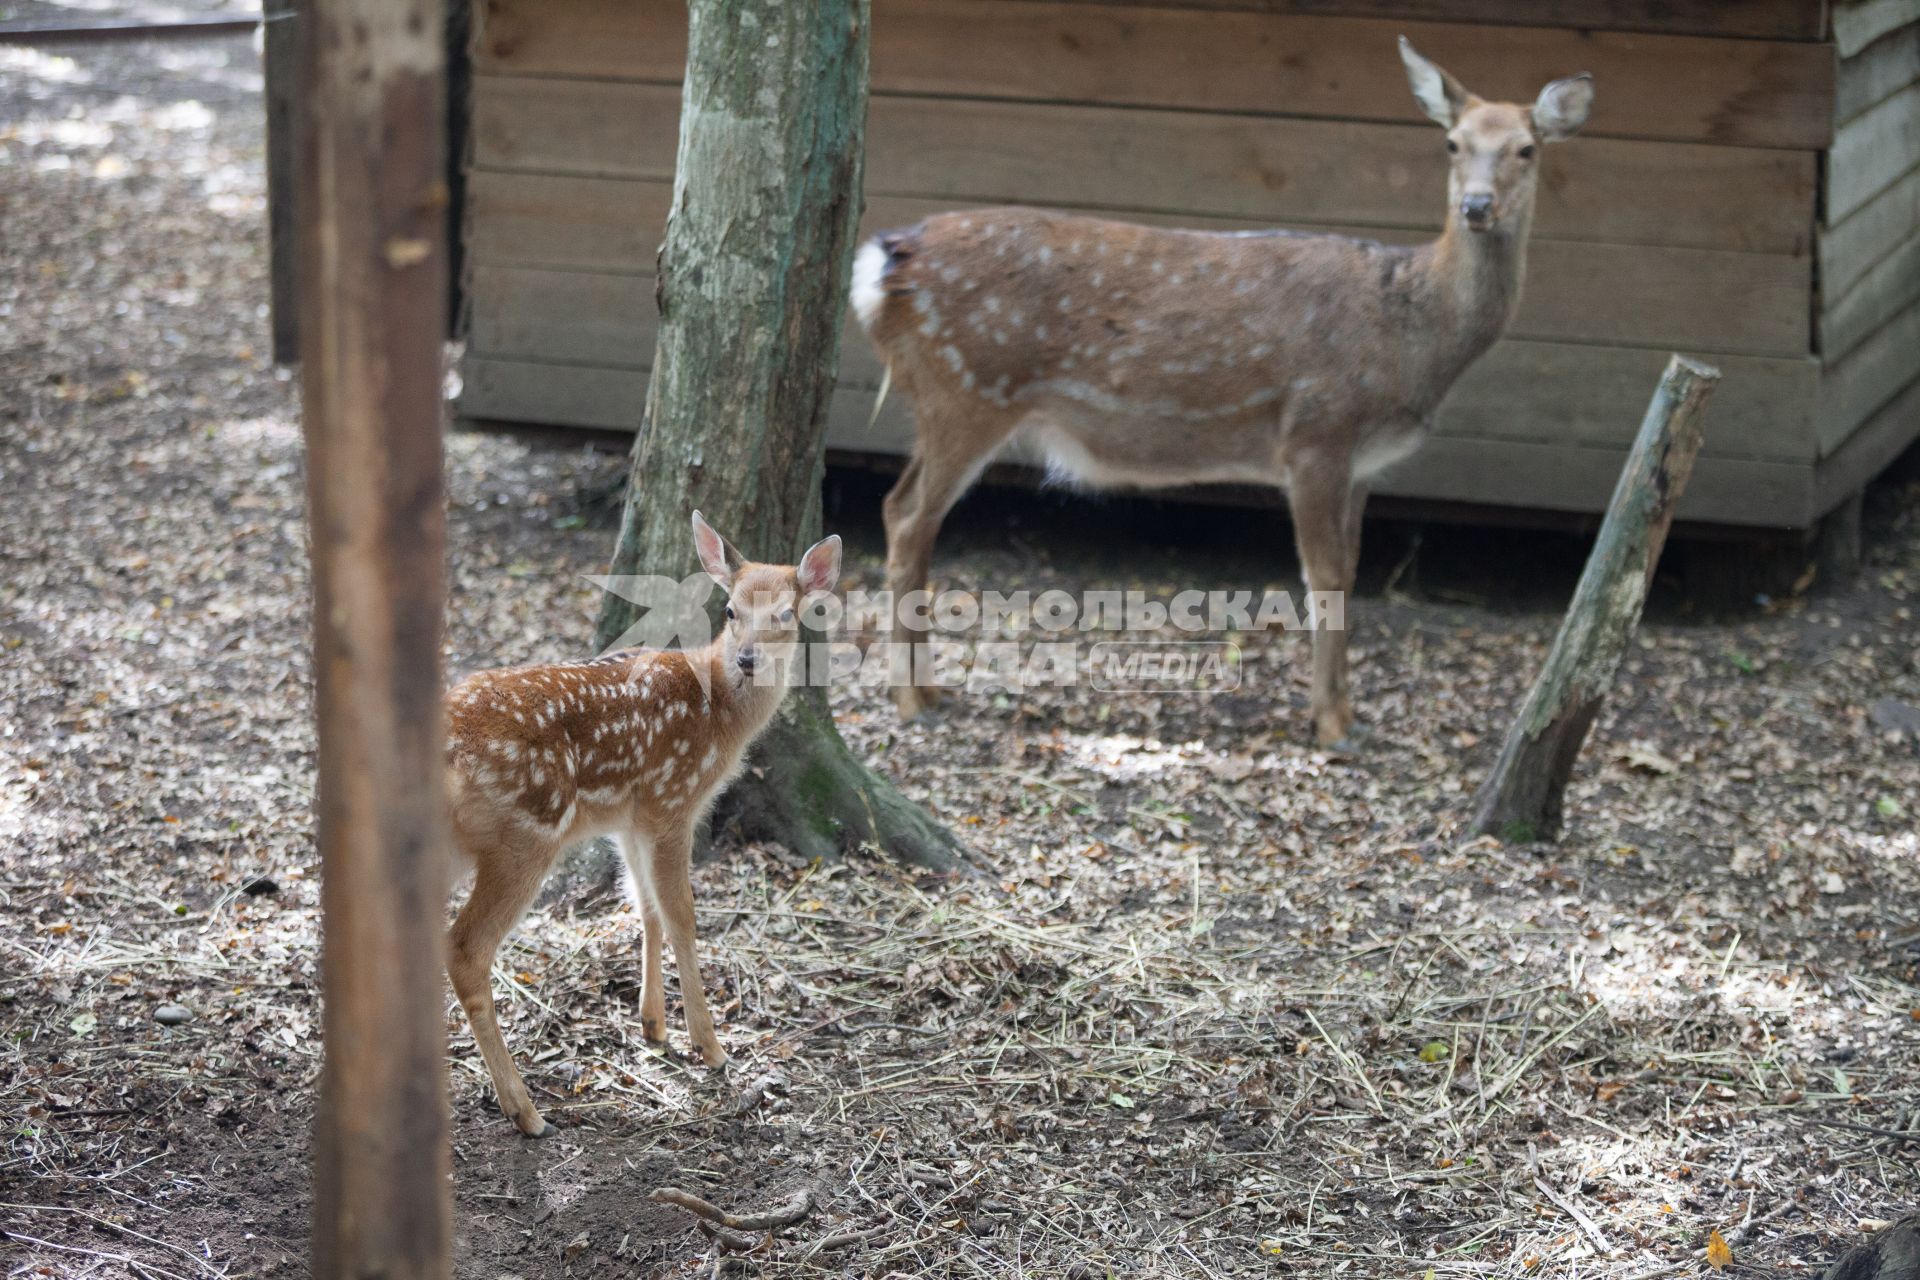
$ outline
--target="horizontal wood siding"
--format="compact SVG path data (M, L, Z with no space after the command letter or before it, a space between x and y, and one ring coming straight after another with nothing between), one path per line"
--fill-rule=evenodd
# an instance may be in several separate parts
M1820 347L1823 358L1830 363L1844 357L1920 297L1920 224L1916 224L1908 238L1873 266L1852 288L1835 300L1825 303L1820 323Z
M1526 289L1513 332L1516 336L1719 352L1797 356L1808 352L1810 262L1806 258L1537 239L1530 248ZM671 191L670 183L480 173L474 176L474 201L488 213L474 248L477 260L496 265L558 268L570 272L651 273ZM972 202L875 197L862 223L867 233L908 225L942 209L968 207ZM525 298L494 297L489 280L476 280L477 325L493 312L524 306ZM1260 224L1249 221L1162 215L1135 219L1226 231ZM572 275L546 282L545 311L567 310L563 293L574 286ZM1381 239L1410 242L1418 233L1374 232ZM530 354L488 346L499 354Z
M1154 0L1176 8L1216 11L1251 11L1302 14L1358 15L1393 20L1428 20L1474 24L1554 26L1579 29L1682 33L1715 36L1807 41L1821 40L1827 20L1823 0ZM1118 7L1138 7L1143 0L1088 0Z
M1911 306L1895 316L1847 355L1825 367L1819 398L1818 439L1821 456L1837 451L1848 437L1920 375L1920 305Z
M1825 222L1839 223L1897 181L1920 159L1920 85L1912 85L1886 98L1838 128L1826 164Z
M1401 34L1483 96L1527 101L1551 79L1585 70L1601 88L1584 135L1808 149L1830 141L1835 60L1823 45L1585 31L1533 26L1484 27L1357 18L1222 12L1201 20L1181 9L1001 0L891 0L877 7L872 63L874 93L1172 108L1234 113L1423 123L1395 49ZM495 0L476 70L501 74L678 83L685 63L686 20L680 6L627 0ZM1658 94L1632 91L1641 84L1661 86Z
M1843 58L1855 56L1875 41L1904 26L1920 21L1920 0L1834 0L1832 8L1832 25L1834 40Z
M1292 224L1352 224L1385 228L1436 229L1444 216L1444 153L1434 127L1094 107L900 97L873 99L868 122L868 194L1190 213ZM1814 152L1577 138L1546 152L1535 229L1543 237L1794 254L1809 248L1816 174ZM476 76L474 154L479 168L608 177L671 179L677 135L678 89L672 85Z
M1818 234L1818 345L1824 365L1817 421L1816 515L1841 501L1920 434L1920 0L1846 0L1833 10L1834 36L1842 58L1836 85L1836 137L1826 158L1823 222Z
M1853 57L1843 59L1838 66L1832 117L1837 122L1846 122L1901 89L1920 80L1920 23L1901 28L1882 37Z
M1624 450L1630 443L1652 385L1666 362L1666 352L1507 340L1498 345L1462 378L1446 401L1436 427L1436 436L1542 442ZM1725 396L1716 394L1705 451L1710 456L1811 464L1815 458L1804 424L1813 414L1821 374L1816 361L1731 357L1717 361L1726 376ZM643 384L647 368L594 361L566 362L529 350L524 357L476 354L471 363L512 366L514 377L572 380L574 369L637 374ZM650 352L654 326L650 310L630 298L609 300L633 314L627 321L599 320L577 326L624 346L626 333L637 335ZM851 342L840 374L843 389L875 393L882 371L868 344ZM638 420L639 408L607 403L587 425L608 426ZM538 387L512 392L537 404Z
M1839 222L1821 227L1818 238L1818 268L1823 298L1836 302L1877 264L1902 244L1920 224L1920 167L1914 167L1883 192Z
M1414 459L1382 477L1375 491L1398 496L1576 511L1602 511L1618 478L1626 447L1441 436L1431 439ZM469 361L461 411L469 417L521 422L546 422L629 431L636 430L647 377L642 371L485 360ZM1681 519L1769 527L1801 527L1810 519L1814 470L1807 464L1702 455L1680 508ZM900 453L911 435L909 409L893 396L870 426L872 391L849 388L836 392L829 415L828 446L849 451ZM1527 477L1525 493L1516 494L1510 481L1516 475ZM1642 412L1649 381L1643 384L1635 414Z
M1596 114L1584 136L1546 150L1526 290L1512 333L1453 390L1429 445L1382 487L1407 496L1571 510L1600 511L1669 349L1700 355L1724 368L1684 518L1793 527L1813 518L1818 467L1868 422L1884 445L1887 410L1910 384L1897 343L1912 330L1912 237L1920 174L1893 154L1908 143L1902 35L1890 27L1842 62L1816 0L875 0L865 228L904 226L944 209L1013 202L1207 230L1279 225L1409 243L1434 234L1445 212L1443 135L1417 115L1392 41L1400 32L1488 96L1530 97L1546 79L1586 69L1599 81ZM476 43L467 239L471 308L462 410L470 416L634 430L655 342L654 263L671 193L686 26L680 0L491 0ZM829 436L834 447L901 451L909 440L910 402L897 394L868 431L879 364L864 336L849 325Z
M1843 444L1822 460L1816 471L1812 515L1824 515L1877 476L1914 441L1920 430L1920 379L1915 380L1846 438Z

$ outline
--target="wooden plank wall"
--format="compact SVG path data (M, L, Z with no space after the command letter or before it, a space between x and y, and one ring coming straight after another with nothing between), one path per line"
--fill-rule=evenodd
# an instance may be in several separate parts
M1688 518L1763 524L1803 524L1812 511L1821 366L1814 354L1815 218L1822 152L1832 139L1839 64L1803 0L1610 0L1605 4L1567 0L1174 0L1149 7L1106 0L876 0L867 188L869 229L903 225L940 209L1018 201L1194 227L1295 226L1408 242L1434 233L1445 211L1442 135L1417 115L1394 46L1401 32L1484 94L1526 98L1554 75L1591 70L1600 94L1586 135L1547 152L1525 302L1512 334L1451 396L1435 444L1387 488L1419 496L1598 511L1668 349L1704 356L1728 369L1687 508ZM651 273L671 188L686 21L680 0L488 0L476 37L468 227L470 322L463 411L473 416L633 428L639 415L654 326ZM877 363L852 325L830 437L837 447L903 448L911 428L898 403L866 432ZM1881 270L1886 220L1870 192L1855 231L1817 246ZM1859 396L1874 395L1885 359L1858 375ZM1869 73L1875 85L1895 79L1882 52ZM1873 310L1857 301L1850 326Z
M1837 61L1834 108L1835 136L1825 159L1824 195L1818 238L1817 342L1823 365L1817 433L1821 472L1817 503L1838 499L1875 473L1920 432L1920 75L1920 4L1912 0L1847 0L1834 8L1833 23Z

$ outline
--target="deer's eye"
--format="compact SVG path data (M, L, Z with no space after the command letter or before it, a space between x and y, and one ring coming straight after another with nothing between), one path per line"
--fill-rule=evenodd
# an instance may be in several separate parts
M725 618L730 621L736 619L736 614L734 609L730 604L725 607Z
M1456 140L1448 138L1446 142L1446 149L1449 154L1457 154L1459 150L1459 146Z
M1536 147L1530 144L1521 147L1517 153L1518 157L1523 160L1530 160L1535 157Z
M782 624L792 623L795 617L794 610L790 607L781 609L777 619Z

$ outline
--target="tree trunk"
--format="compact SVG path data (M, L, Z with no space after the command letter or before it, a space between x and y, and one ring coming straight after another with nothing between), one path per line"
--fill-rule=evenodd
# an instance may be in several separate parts
M869 48L868 0L693 0L674 196L658 267L659 336L645 411L634 449L627 501L610 574L688 574L695 567L687 518L697 508L750 558L791 564L820 535L825 416L834 386L851 259L860 214ZM796 689L756 747L749 770L722 800L722 813L750 838L775 839L811 859L870 844L915 865L951 870L962 854L951 834L852 756L833 724L823 687ZM601 648L613 642L635 619L634 605L609 592L597 631Z
M1563 817L1563 797L1576 759L1634 631L1673 515L1701 443L1699 415L1720 376L1718 370L1673 356L1653 397L1554 645L1475 803L1472 831L1518 842L1558 837Z
M314 599L314 668L319 749L317 831L322 860L324 1056L314 1148L314 1276L425 1280L450 1274L449 1125L446 1089L443 932L449 865L444 799L441 658L445 568L441 371L446 315L445 204L440 16L438 0L312 0L299 42L304 93L298 113L300 347Z

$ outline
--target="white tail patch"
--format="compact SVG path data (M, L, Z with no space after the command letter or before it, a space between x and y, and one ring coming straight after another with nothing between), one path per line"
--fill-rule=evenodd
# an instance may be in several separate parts
M889 256L877 240L868 240L858 249L852 268L850 296L852 305L863 328L871 331L878 318L885 296L882 284Z

